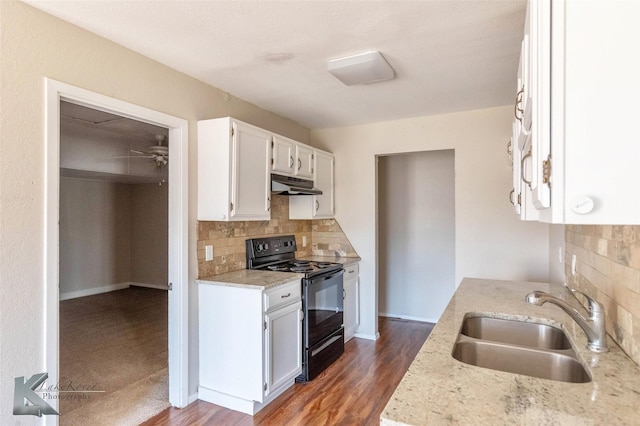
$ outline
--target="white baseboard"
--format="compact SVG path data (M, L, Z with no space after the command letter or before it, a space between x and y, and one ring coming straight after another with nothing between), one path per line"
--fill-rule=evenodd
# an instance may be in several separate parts
M192 394L188 397L188 405L189 405L197 400L198 400L198 394L197 392Z
M405 315L386 313L379 312L378 315L381 316L391 318L396 318L420 322L433 323L437 323L438 319L434 319L430 318L420 317Z
M380 338L380 336L379 332L375 333L375 335L356 332L354 335L354 337L370 340L376 340Z
M168 290L168 286L164 285L156 284L143 283L135 282L129 282L130 286L142 287L146 288L150 288L162 290Z
M168 287L163 285L143 283L133 282L124 282L105 286L91 288L68 292L60 293L60 299L61 301L104 293L125 289L131 286L150 288L164 290L168 290Z
M60 293L60 301L67 300L82 297L88 296L120 290L128 288L131 284L128 282L121 283L115 284L99 287L97 287L80 290Z

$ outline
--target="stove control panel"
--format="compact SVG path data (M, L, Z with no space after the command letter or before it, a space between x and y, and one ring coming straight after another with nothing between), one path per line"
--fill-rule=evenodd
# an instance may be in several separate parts
M284 236L260 238L246 240L247 258L251 258L255 259L284 253L292 253L296 251L296 243L294 235L287 235L289 236Z

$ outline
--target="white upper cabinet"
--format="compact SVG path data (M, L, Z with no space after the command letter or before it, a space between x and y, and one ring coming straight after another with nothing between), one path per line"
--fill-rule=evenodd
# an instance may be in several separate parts
M532 208L531 219L539 214L539 220L552 223L585 224L640 224L640 197L634 196L640 176L640 143L634 140L631 126L638 117L637 101L640 97L640 64L635 55L640 34L640 2L565 1L529 0L518 83L512 144L514 171L514 189L511 200L517 207L518 183L521 197L530 198L527 210ZM521 216L524 208L522 203L519 207Z
M335 162L333 154L323 151L315 149L313 153L313 180L317 189L322 191L322 195L314 195L292 196L289 199L289 213L290 219L326 219L335 217L334 198L334 168Z
M295 175L299 177L304 178L312 179L314 175L314 149L306 145L300 144L296 144L296 166Z
M279 136L274 136L271 144L272 148L271 171L278 174L293 175L294 171L295 161L296 142L287 138Z
M296 176L302 178L313 179L313 159L314 149L311 147L279 135L273 135L272 150L271 171L277 174L291 176Z
M271 134L261 129L231 118L226 118L198 121L198 220L220 221L253 220L270 220L270 181L269 166L271 142Z

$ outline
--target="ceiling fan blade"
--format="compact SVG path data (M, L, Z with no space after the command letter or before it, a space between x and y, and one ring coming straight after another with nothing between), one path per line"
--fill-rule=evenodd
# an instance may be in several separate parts
M153 155L131 155L127 156L119 156L111 157L109 158L116 159L128 158L131 159L153 159L156 157Z
M142 151L130 149L129 151L136 154L142 155L146 155L148 154Z

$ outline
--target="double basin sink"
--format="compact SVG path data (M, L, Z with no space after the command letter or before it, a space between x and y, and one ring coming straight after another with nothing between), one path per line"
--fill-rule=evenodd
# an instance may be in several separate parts
M545 379L574 383L585 383L591 381L591 376L578 358L567 335L559 328L546 324L498 318L484 315L466 314L452 353L453 358L470 365Z

